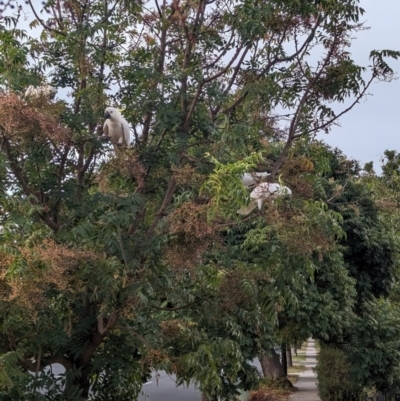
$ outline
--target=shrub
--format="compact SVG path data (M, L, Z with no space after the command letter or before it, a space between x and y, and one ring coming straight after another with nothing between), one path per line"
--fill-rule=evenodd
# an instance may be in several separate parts
M350 373L350 365L343 351L337 348L322 346L318 358L318 364L316 370L318 378L318 384L319 394L322 401L361 401L362 387L351 379Z

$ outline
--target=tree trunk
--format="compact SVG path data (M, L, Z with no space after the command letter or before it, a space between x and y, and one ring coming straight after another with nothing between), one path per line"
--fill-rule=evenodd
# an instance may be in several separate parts
M293 365L292 356L291 348L290 345L288 345L286 351L287 366L290 367L294 366Z
M89 372L90 370L88 366L82 368L81 374L75 377L73 384L76 390L76 388L78 388L82 391L81 395L84 399L88 399L89 397L90 382L89 377Z
M259 357L264 377L276 381L280 382L280 386L284 388L293 388L292 384L286 376L282 365L279 359L279 357L275 350L272 348L269 355L265 354Z
M280 362L279 357L275 350L271 348L269 356L265 354L260 357L260 361L264 377L272 379L278 379L286 376L281 363Z
M282 361L282 365L284 374L286 377L287 373L287 358L286 347L286 343L282 343L281 346L281 352L282 358L281 356Z

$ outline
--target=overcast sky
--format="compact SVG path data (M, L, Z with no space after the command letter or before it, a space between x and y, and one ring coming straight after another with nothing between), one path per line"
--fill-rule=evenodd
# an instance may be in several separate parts
M400 79L389 83L375 83L370 90L371 95L366 101L359 104L348 114L342 117L340 121L340 127L334 127L329 135L320 135L319 137L329 144L342 150L347 156L358 160L363 164L370 161L374 161L375 170L380 172L379 161L385 149L400 150ZM400 0L361 0L361 5L366 11L364 18L371 29L358 33L358 38L353 43L350 50L356 62L368 66L368 58L370 50L374 49L379 50L385 49L400 50ZM400 73L400 61L392 60L390 64L394 70Z

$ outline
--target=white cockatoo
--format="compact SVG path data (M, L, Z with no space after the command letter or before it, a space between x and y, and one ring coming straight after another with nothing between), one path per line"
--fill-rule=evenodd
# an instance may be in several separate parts
M47 84L46 84L36 87L32 86L32 85L28 86L24 94L25 99L26 98L35 98L44 97L48 99L49 100L54 100L55 97L57 93L57 89Z
M128 123L122 116L119 110L113 107L107 107L105 110L105 115L106 120L103 127L103 131L106 137L108 137L116 149L116 145L121 145L127 147L130 143L130 132Z
M239 214L245 216L249 214L258 206L258 209L261 210L263 204L266 199L274 199L278 198L292 195L292 191L286 186L276 183L272 183L264 182L259 185L250 193L250 197L252 200L248 207L243 207L236 212Z
M256 184L257 182L258 181L270 175L269 173L265 172L255 172L253 173L244 173L241 178L241 180L243 184L246 188L250 187Z
M268 183L266 182L259 185L250 193L250 197L256 200L259 210L261 210L264 200L269 198L274 199L281 197L287 196L291 196L292 192L287 186L284 186L277 183Z

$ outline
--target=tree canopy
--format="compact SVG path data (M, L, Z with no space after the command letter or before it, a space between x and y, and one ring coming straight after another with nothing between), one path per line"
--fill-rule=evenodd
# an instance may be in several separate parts
M90 391L97 400L129 400L136 397L150 371L160 368L177 375L179 383L195 381L205 396L226 399L257 382L249 361L258 356L267 358L274 344L304 339L309 335L337 344L351 338L354 319L384 303L363 308L369 298L389 295L397 267L396 229L385 216L382 200L372 189L385 184L372 174L363 176L357 165L313 138L319 132L329 132L329 128L366 96L372 82L394 77L386 58L398 59L399 52L371 50L369 68L354 63L349 50L353 35L364 28L362 18L364 11L356 0L191 1L49 0L41 8L29 0L33 27L41 32L34 38L20 27L25 7L0 22L0 286L0 395L5 399L72 400L87 399ZM293 190L293 197L265 202L264 207L243 218L236 211L249 202L249 192L241 183L242 174L254 171L270 172L268 180L283 183ZM132 128L132 146L114 150L102 135L103 111L107 105L119 107ZM45 97L23 97L26 87L47 81L62 94L54 102ZM67 372L60 382L44 368L58 362ZM44 396L35 391L43 385L51 389ZM359 328L369 323L361 318Z

